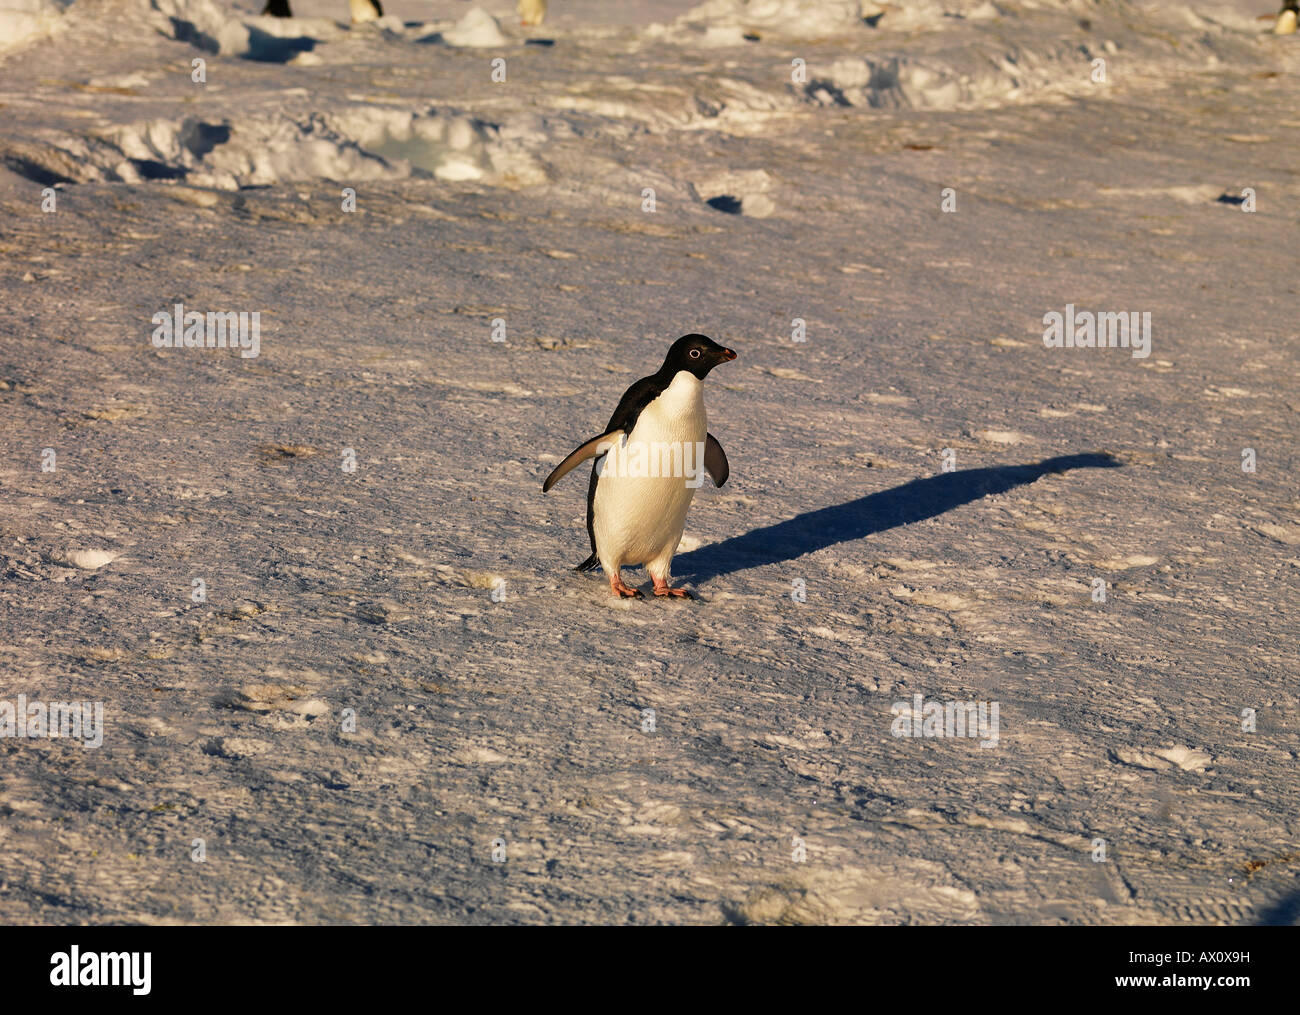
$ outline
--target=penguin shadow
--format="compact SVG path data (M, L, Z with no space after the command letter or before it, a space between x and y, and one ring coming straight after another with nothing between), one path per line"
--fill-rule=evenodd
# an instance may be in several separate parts
M963 470L926 477L840 504L810 511L790 519L684 553L674 559L674 573L698 582L756 567L787 562L813 552L900 526L932 518L965 504L1033 482L1046 474L1067 472L1074 469L1119 467L1123 464L1107 453L1086 453L1052 458L1037 463Z
M1276 901L1259 915L1256 925L1261 926L1300 926L1300 891L1294 891Z
M287 63L301 53L313 51L317 40L306 36L284 37L274 35L254 26L248 26L249 34L248 51L243 58L254 62L271 63Z

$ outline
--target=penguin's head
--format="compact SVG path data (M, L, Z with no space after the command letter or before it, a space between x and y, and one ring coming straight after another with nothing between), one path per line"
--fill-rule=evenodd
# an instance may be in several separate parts
M718 364L735 359L737 354L732 350L721 346L702 334L689 334L679 338L670 348L660 373L671 376L684 370L693 374L701 380Z

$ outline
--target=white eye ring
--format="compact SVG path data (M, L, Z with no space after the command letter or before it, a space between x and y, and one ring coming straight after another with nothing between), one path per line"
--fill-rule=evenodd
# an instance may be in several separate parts
M691 349L689 353L691 358L699 358L701 354L699 349Z

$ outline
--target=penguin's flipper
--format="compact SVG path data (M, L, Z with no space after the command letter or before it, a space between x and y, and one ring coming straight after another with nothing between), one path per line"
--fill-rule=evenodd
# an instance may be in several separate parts
M654 375L638 381L625 391L608 424L604 434L585 443L570 454L551 474L544 483L543 491L547 492L558 480L583 461L605 453L607 447L601 448L602 444L612 445L616 436L621 433L626 437L631 434L642 410L665 390L669 382Z
M616 441L615 435L623 432L621 428L614 428L608 432L592 439L580 446L567 456L546 479L543 485L543 493L548 492L561 478L578 465L589 459L605 453Z
M717 487L722 487L729 477L729 465L725 453L720 444L712 434L707 434L704 455L704 467Z

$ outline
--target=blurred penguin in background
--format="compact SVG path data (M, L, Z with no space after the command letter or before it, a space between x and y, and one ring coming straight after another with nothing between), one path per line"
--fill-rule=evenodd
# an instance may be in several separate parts
M359 23L373 21L383 16L383 11L379 0L349 0L352 23ZM269 0L262 11L262 15L285 18L293 17L288 0Z
M517 9L521 19L521 24L527 26L540 25L546 16L547 10L547 0L518 0Z
M1298 20L1300 20L1300 0L1285 0L1278 16L1274 29L1274 34L1281 35L1288 35L1296 32Z

